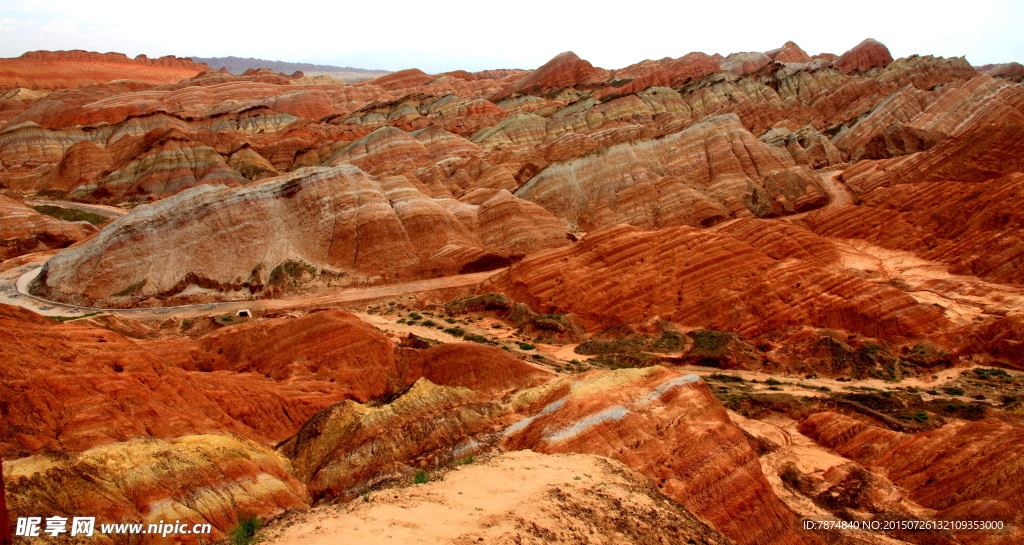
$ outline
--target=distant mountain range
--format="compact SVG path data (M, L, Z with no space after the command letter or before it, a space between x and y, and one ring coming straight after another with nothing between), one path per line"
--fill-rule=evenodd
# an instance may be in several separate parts
M229 56L209 58L190 57L195 63L204 63L214 69L226 68L230 72L237 75L254 68L268 68L280 73L290 74L296 71L301 71L307 75L328 74L347 79L363 79L381 76L391 72L384 70L375 70L306 63L298 63Z

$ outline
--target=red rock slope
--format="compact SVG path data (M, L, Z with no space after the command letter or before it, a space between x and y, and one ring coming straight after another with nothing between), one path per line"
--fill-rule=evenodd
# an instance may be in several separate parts
M492 280L483 289L502 292L514 300L523 301L543 312L558 313L569 312L580 317L591 331L647 321L657 316L685 326L738 332L748 337L796 324L847 330L874 337L902 340L934 335L952 327L937 309L919 303L898 289L875 284L823 266L817 259L791 259L799 255L794 248L778 247L771 236L747 243L722 232L685 227L647 231L620 225L592 232L574 247L533 254ZM796 239L789 233L776 239L795 246L815 241L813 236ZM762 234L778 228L765 221L757 230ZM809 255L821 255L820 250L811 246Z
M66 222L39 213L19 200L0 194L0 262L23 254L51 249L63 248L98 233L97 228L85 222Z
M141 54L133 59L119 53L108 53L104 54L74 50L70 51L40 51L28 52L17 58L0 59L0 89L23 87L33 89L68 89L118 80L131 80L154 84L174 83L211 69L204 64L197 64L189 59L180 59L173 56L150 59Z

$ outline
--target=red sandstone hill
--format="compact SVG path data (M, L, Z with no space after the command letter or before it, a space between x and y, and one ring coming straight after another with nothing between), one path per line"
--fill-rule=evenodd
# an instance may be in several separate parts
M75 50L71 51L40 51L28 52L17 58L0 59L0 89L23 87L31 89L71 89L88 85L107 83L117 80L130 80L153 84L175 83L211 69L204 64L197 64L189 59L170 56L153 59L140 55L133 59L119 53L98 53Z

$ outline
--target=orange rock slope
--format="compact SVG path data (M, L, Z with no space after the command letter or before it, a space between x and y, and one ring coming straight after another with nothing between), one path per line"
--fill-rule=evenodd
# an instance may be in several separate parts
M754 233L731 233L729 228L702 231L689 226L649 231L617 225L590 234L575 247L531 255L484 286L549 313L570 312L581 318L590 330L597 331L658 317L691 327L735 331L750 337L795 324L841 329L872 337L881 337L902 341L940 334L952 328L941 312L922 304L895 288L881 286L821 265L821 257L828 261L829 242L796 228L797 240L763 236L775 228L785 233L790 227L762 221Z
M51 249L63 248L92 236L98 232L97 228L87 222L66 222L44 215L29 207L19 200L0 194L0 261L10 259L24 254Z
M94 84L108 83L115 80L131 80L154 84L174 83L211 69L204 64L196 64L189 59L168 56L152 60L141 54L133 59L118 53L101 54L75 50L54 52L46 51L28 52L17 58L0 59L0 88L26 87L32 89L68 89Z

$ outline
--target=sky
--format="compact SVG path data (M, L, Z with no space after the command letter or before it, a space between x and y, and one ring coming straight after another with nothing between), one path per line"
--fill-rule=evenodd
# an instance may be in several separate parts
M650 0L644 2L584 3L553 0L518 0L511 2L453 0L431 3L420 0L301 2L175 0L168 2L140 2L136 0L5 0L0 7L0 57L16 57L27 51L78 49L155 57L167 55L209 57L233 56L393 70L416 67L432 73L457 69L535 68L562 51L572 51L597 66L616 69L646 59L678 57L692 51L726 54L741 51L768 51L792 39L810 54L828 52L840 54L869 36L887 45L894 58L918 54L965 58L976 65L1024 60L1024 0L927 1L873 0L842 2L794 0L782 2L735 0L723 3Z

